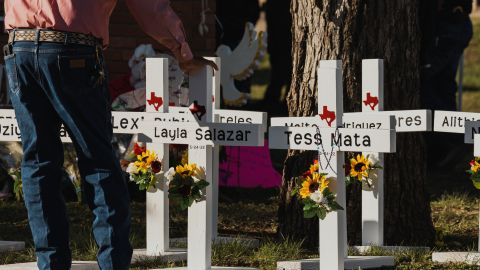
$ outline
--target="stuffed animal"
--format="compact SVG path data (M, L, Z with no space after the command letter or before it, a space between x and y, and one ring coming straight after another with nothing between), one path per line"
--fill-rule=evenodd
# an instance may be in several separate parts
M146 90L146 58L151 57L163 57L168 58L169 66L169 84L170 104L177 106L189 106L188 94L188 90L185 86L185 77L176 59L167 54L157 54L151 44L140 44L135 50L128 64L131 70L131 74L129 80L132 90L124 93L115 98L112 104L112 109L121 111L128 110L140 110L145 106Z
M146 61L145 61L147 57L155 57L156 53L151 44L141 44L135 49L134 53L130 59L128 63L129 67L131 70L130 84L136 89L145 88L146 84Z

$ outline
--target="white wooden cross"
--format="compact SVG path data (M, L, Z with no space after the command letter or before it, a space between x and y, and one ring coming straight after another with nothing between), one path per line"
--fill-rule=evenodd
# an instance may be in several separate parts
M166 255L172 259L183 259L186 254L182 253L182 249L170 249L169 230L168 195L164 191L159 191L153 194L147 194L147 208L150 204L153 211L147 211L147 255ZM206 116L214 122L219 123L259 124L265 132L268 115L264 112L243 111L231 110L224 110L220 109L220 71L215 71L212 81L205 82L212 88L212 97L213 115L210 114ZM147 70L147 74L152 74L150 83L153 83L164 88L151 88L158 90L147 94L147 111L152 112L158 112L162 108L163 112L171 111L160 119L163 121L172 121L173 114L178 114L175 122L194 122L196 121L189 109L184 107L155 107L154 99L162 100L165 105L168 99L165 89L169 89L165 79L169 77L167 71L164 67L154 65L150 65L150 69ZM213 171L211 184L212 194L212 240L216 240L218 233L218 189L219 147L213 147ZM189 93L194 94L199 92L196 86L199 82L204 83L198 74L191 77L191 87ZM149 147L160 153L168 153L168 144L150 144ZM221 65L219 58L208 58L217 64L220 69ZM164 166L168 166L168 157L164 155ZM161 223L161 231L157 225ZM149 88L150 90L147 79L147 92ZM230 238L223 238L228 241ZM195 99L190 96L190 99Z
M465 140L466 143L473 143L474 145L474 157L480 157L480 121L467 121L466 125ZM479 216L479 228L478 249L479 254L480 252L480 214ZM469 139L472 138L472 140Z
M431 111L427 110L414 110L384 111L384 65L382 59L365 59L362 62L362 114L368 116L372 113L395 116L396 122L396 132L425 132L431 130ZM366 249L369 246L384 246L384 174L383 170L379 170L376 179L372 179L375 185L368 189L362 189L362 244ZM379 165L384 167L384 157L383 153L365 153L365 155L370 155L371 158L379 161ZM353 127L351 116L359 114L357 113L345 113L343 121L345 127Z
M474 157L480 157L480 120L473 121L465 120L464 116L465 117L474 119L476 118L474 114L467 114L463 113L461 114L457 114L456 117L451 118L447 117L442 119L444 124L449 123L452 125L456 122L455 126L458 126L460 118L463 124L464 125L465 139L465 143L474 144ZM479 234L478 243L478 247L477 251L459 252L432 252L432 261L436 262L465 263L472 265L480 265L480 232ZM479 220L479 231L480 229L480 218ZM466 169L469 164L465 164ZM445 114L440 116L445 117Z
M206 190L206 200L192 205L188 211L188 269L202 270L211 268L211 246L213 227L212 216L213 198L212 190L215 183L212 183L213 175L213 150L216 145L251 146L263 146L265 127L259 124L244 124L212 123L214 113L212 99L212 69L204 68L201 72L190 77L189 99L205 110L201 113L196 114L194 121L178 122L167 122L147 120L142 123L142 129L154 144L165 144L172 143L189 145L189 162L193 162L206 169L207 181L212 182ZM158 76L156 64L166 66L163 59L147 59L147 91L153 92L152 97L160 97L159 91L163 89L163 103L157 108L161 111L165 111L168 103L165 99L168 93L164 84L166 80L154 79L150 80L150 76Z
M349 128L336 128L342 126L343 106L343 95L341 61L321 61L318 71L318 111L319 117L271 118L272 126L269 130L269 147L275 149L319 150L319 162L321 171L336 179L336 186L337 202L346 209L344 158L343 151L395 152L395 132L393 128L393 120L391 116L373 116L363 125L370 126L371 120L383 123L383 129L373 130ZM321 258L319 264L321 270L335 270L344 269L346 263L352 266L352 261L358 258L347 258L346 219L346 210L335 212L329 213L325 219L320 221L320 238L319 249ZM363 266L378 267L394 264L392 257L372 257L368 258L362 258ZM276 266L281 267L280 263Z

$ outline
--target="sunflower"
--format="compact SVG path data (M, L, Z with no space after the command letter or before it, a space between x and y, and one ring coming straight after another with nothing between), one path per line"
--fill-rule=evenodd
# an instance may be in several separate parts
M143 151L141 155L137 155L137 160L141 162L145 162L147 166L151 164L153 161L157 160L157 156L153 151L147 150L144 153Z
M134 165L138 170L137 169L137 173L139 172L146 173L148 171L148 167L149 167L147 163L143 161L136 161L135 160Z
M300 190L300 196L304 199L308 197L313 193L317 191L323 192L328 186L329 185L329 181L327 180L325 175L322 175L318 173L314 173L310 176L307 176L303 182L302 184L302 188Z
M176 172L177 173L183 176L193 176L197 170L197 166L195 163L191 163L191 164L178 165L175 170Z
M352 177L356 177L361 182L364 177L368 179L369 173L369 171L371 167L371 163L369 159L362 155L357 155L357 157L350 160L350 168L351 166L350 172L350 176Z

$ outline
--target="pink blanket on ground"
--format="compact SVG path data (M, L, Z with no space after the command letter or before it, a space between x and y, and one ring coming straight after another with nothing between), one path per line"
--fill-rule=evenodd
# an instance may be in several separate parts
M227 157L226 160L220 163L219 184L223 186L248 188L259 187L266 188L279 187L281 184L281 175L273 168L268 147L268 142L266 139L265 142L264 147L234 147L226 146L226 153Z

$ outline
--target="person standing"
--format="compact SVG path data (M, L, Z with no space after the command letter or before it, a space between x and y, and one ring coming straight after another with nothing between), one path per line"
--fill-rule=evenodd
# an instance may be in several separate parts
M472 10L472 0L429 0L422 4L431 6L424 8L429 14L423 14L422 27L421 76L421 102L424 109L457 111L456 99L457 89L456 77L459 61L465 49L468 45L473 35L473 28L469 15ZM428 161L429 165L445 169L447 164L457 159L465 149L458 146L463 144L463 137L456 134L432 133L434 134L426 134L427 141Z
M468 0L440 0L435 1L431 1L434 5L432 10L437 10L428 20L428 28L423 29L424 41L422 52L422 103L425 108L435 110L456 110L456 93L457 89L456 76L459 62L464 50L468 45L473 35L473 27L469 15L472 10L472 1Z
M71 0L53 1L5 0L5 28L9 34L8 44L4 47L5 65L11 93L11 99L22 136L23 151L22 170L24 198L36 251L38 268L42 270L65 270L71 268L71 251L69 247L69 231L65 204L60 192L60 182L62 177L63 149L59 134L62 123L67 129L76 149L80 171L83 179L82 184L87 203L94 214L93 232L98 248L98 264L102 270L119 270L128 269L133 251L129 242L130 222L129 198L124 177L111 145L112 135L111 114L108 95L105 65L102 50L109 45L109 18L116 4L117 0ZM170 6L168 0L124 0L143 30L170 50L179 61L182 69L187 73L194 72L206 65L216 65L202 58L194 57L186 41L182 23Z

